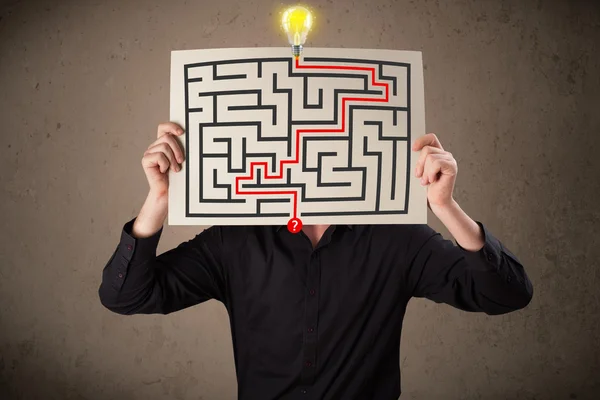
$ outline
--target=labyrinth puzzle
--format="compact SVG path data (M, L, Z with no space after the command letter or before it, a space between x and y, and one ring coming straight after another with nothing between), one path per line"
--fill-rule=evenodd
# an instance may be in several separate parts
M253 48L174 51L171 58L171 120L181 125L186 131L180 138L186 157L181 173L169 173L169 225L285 225L292 220L304 224L405 224L426 223L426 190L413 175L418 153L410 151L414 140L425 133L422 60L420 52L358 49L328 49L306 48L299 59L295 59L287 48Z

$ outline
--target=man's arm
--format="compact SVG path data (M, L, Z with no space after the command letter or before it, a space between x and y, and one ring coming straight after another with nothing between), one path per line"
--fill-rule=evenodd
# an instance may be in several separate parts
M154 313L167 314L212 299L216 299L225 303L225 274L223 266L223 242L220 227L210 227L192 239L156 257L156 250L161 234L167 207L165 199L150 194L138 216L124 225L118 246L103 270L99 294L102 304L111 311L121 314L147 314Z
M501 314L523 308L531 301L533 294L533 287L518 259L479 222L473 221L458 205L453 198L453 191L458 169L456 161L450 152L444 150L436 135L431 133L417 139L412 146L412 151L420 151L415 170L415 176L421 179L421 184L427 186L427 204L455 238L457 242L457 246L426 225L416 225L412 233L406 259L408 265L407 282L412 295L416 297L426 297L440 303L443 302L464 310L485 312L489 314Z
M485 239L483 229L461 209L456 201L452 199L447 206L430 205L430 208L438 218L444 225L455 239L458 245L464 249L473 252L479 251L485 245Z
M463 212L457 204L453 204L450 209L435 209L436 214L456 239L457 245L444 238L427 225L415 225L407 254L408 276L407 280L413 296L428 298L438 303L445 303L465 311L484 312L490 315L502 314L521 309L528 305L533 295L533 287L521 263L500 241L493 236L481 222L474 221Z

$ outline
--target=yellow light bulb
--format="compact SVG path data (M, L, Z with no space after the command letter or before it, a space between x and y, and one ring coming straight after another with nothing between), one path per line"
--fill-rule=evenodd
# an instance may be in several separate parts
M287 35L289 43L292 47L292 53L294 57L298 58L306 41L308 33L312 26L312 21L313 19L311 13L307 8L300 6L294 6L284 11L282 18L282 27Z

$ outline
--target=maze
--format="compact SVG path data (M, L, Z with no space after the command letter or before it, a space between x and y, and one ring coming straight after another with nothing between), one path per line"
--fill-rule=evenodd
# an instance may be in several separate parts
M246 58L190 63L183 65L186 134L185 197L185 217L204 221L220 220L224 224L280 224L294 218L309 223L336 220L364 221L375 215L396 215L408 213L411 183L411 64L399 62L308 56L299 60L289 57Z

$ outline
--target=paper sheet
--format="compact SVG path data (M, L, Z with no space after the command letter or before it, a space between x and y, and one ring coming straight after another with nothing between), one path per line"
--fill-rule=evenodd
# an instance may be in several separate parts
M411 151L413 140L425 134L423 74L421 52L357 49L306 48L298 61L292 58L289 47L281 48L246 48L172 51L171 82L171 120L181 125L186 131L180 138L185 150L186 159L181 172L169 174L169 225L286 225L291 218L298 218L305 224L404 224L427 223L426 190L413 175L418 154Z

